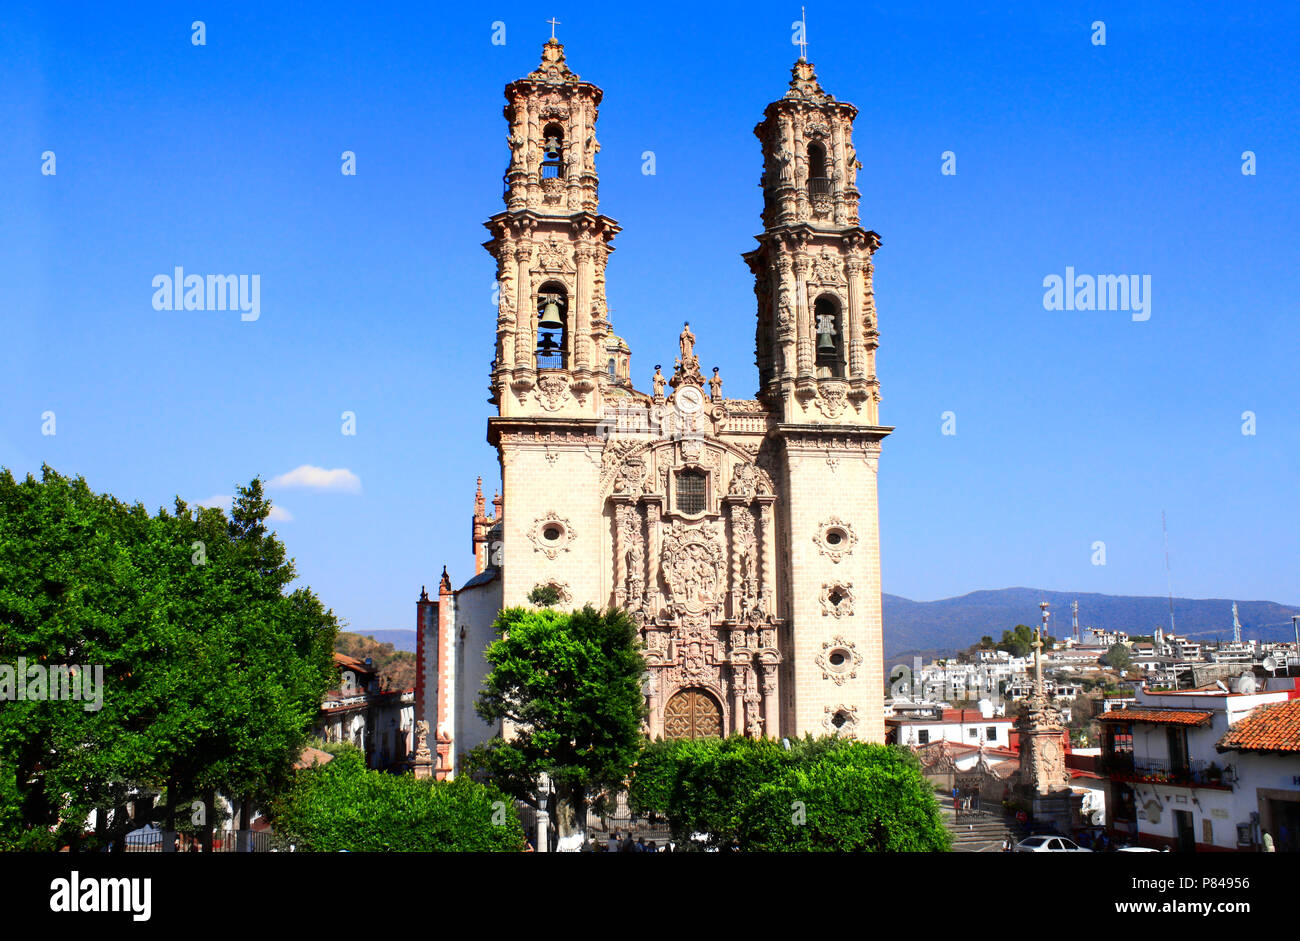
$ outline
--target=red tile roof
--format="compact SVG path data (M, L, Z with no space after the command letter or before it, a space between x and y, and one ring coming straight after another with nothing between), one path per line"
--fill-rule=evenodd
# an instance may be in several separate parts
M1216 745L1220 752L1229 750L1267 752L1300 752L1300 700L1290 700L1286 702L1259 707L1228 730Z
M1098 717L1098 721L1112 723L1144 723L1185 726L1198 726L1208 724L1214 714L1209 711L1178 710L1168 709L1123 709L1105 713Z
M326 752L311 746L305 746L294 766L296 769L304 769L328 763L333 760L333 756Z
M373 666L369 666L362 660L338 652L334 652L333 657L334 661L338 666L362 673L373 674L377 672Z

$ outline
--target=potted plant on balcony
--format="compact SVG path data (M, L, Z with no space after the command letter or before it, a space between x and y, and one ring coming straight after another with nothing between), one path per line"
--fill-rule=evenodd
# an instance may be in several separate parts
M1222 780L1222 771L1217 765L1217 763L1212 761L1206 771L1206 776L1209 783L1215 785L1221 784Z

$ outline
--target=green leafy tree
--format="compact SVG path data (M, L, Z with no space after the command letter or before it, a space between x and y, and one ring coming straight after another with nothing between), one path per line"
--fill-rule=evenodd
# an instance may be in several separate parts
M331 749L335 757L326 764L297 772L293 786L273 803L271 814L279 840L309 851L381 852L386 851L436 852L518 852L525 848L525 836L515 805L500 789L463 776L447 781L420 780L408 775L393 775L366 769L363 754L354 746Z
M1109 647L1106 653L1099 658L1100 662L1121 672L1127 670L1131 665L1132 661L1130 648L1125 644L1117 642Z
M531 603L543 607L554 607L560 603L561 598L559 590L556 586L548 584L535 586L529 593L526 599Z
M879 745L858 743L829 751L816 760L788 769L780 779L762 785L746 802L739 818L738 849L760 852L936 852L950 849L950 837L941 822L933 789L923 777L917 760L901 748Z
M567 615L550 608L534 611L514 607L500 612L494 627L499 639L489 646L484 656L491 667L476 704L477 713L488 722L508 721L514 728L510 739L497 738L466 755L466 767L487 776L502 789L537 808L547 796L553 796L556 823L562 837L585 823L590 798L599 791L621 789L642 743L644 661L635 624L617 608L600 613L590 606ZM549 781L549 791L542 791L542 775Z
M646 747L636 765L629 788L629 801L637 812L666 815L676 840L687 848L706 846L759 850L795 849L884 850L942 850L948 845L933 796L914 758L905 749L864 744L834 737L806 738L787 743L734 736L724 739L658 741Z
M83 479L68 480L46 467L41 481L0 472L0 663L83 664L103 672L101 708L87 710L83 701L53 700L5 703L0 719L0 845L16 844L3 833L9 820L21 831L43 830L76 845L87 813L99 809L98 838L121 848L124 832L154 816L152 793L166 792L165 822L173 822L181 800L200 798L210 805L217 790L239 799L264 796L284 785L330 678L334 619L307 588L284 594L294 572L281 544L265 528L270 509L257 480L241 491L230 520L220 509L191 510L182 502L152 518L146 510L91 491ZM125 813L128 797L136 806L134 821ZM209 805L208 826L216 819Z
M1036 629L1019 623L1013 630L1004 630L1001 641L996 645L996 649L1006 651L1014 657L1026 657L1032 655ZM1055 638L1045 634L1043 638L1044 651L1052 649L1055 645Z

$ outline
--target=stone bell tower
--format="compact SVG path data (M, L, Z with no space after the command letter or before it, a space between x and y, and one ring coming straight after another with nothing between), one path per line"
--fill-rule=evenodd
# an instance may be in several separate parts
M523 605L534 588L553 587L566 606L608 605L609 590L602 552L607 549L609 524L596 497L605 437L599 430L610 400L628 395L629 352L624 342L613 334L606 314L605 269L619 224L599 212L596 129L602 90L570 71L562 44L553 37L545 43L539 67L505 87L509 163L504 178L504 209L485 223L493 236L483 245L496 258L499 296L495 355L489 389L498 414L488 420L488 440L500 453L504 507L501 558L491 569L500 580L501 606Z
M606 342L611 332L606 316L604 271L618 223L599 213L596 124L602 90L573 73L566 64L563 46L552 37L544 46L540 66L505 89L510 161L504 179L504 210L485 223L493 236L484 246L497 259L499 293L496 355L491 368L491 399L502 416L597 417L602 413L600 390L607 385Z
M783 578L782 609L791 628L782 682L786 729L853 734L860 739L883 741L883 660L876 474L882 439L893 429L878 425L879 386L874 365L878 336L872 285L872 257L880 238L859 224L858 160L851 133L857 109L822 90L812 64L800 56L785 96L769 105L755 133L762 145L764 202L759 247L744 257L754 275L758 310L755 353L759 376L758 397L771 417L788 550Z

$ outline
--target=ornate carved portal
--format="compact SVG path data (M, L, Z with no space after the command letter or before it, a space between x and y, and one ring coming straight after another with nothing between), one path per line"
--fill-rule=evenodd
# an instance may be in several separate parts
M611 508L614 561L613 603L628 611L641 629L649 677L650 736L741 733L753 736L780 735L778 673L782 659L777 640L781 622L776 615L777 525L774 489L768 472L755 462L756 453L705 436L649 441L610 440L602 464L602 491ZM692 691L708 698L717 733L693 733L696 712L681 712L696 699L678 697ZM703 479L688 502L677 489L683 472Z
M666 738L693 738L722 736L723 726L721 708L715 699L706 692L698 689L685 689L675 694L664 708L664 733Z

